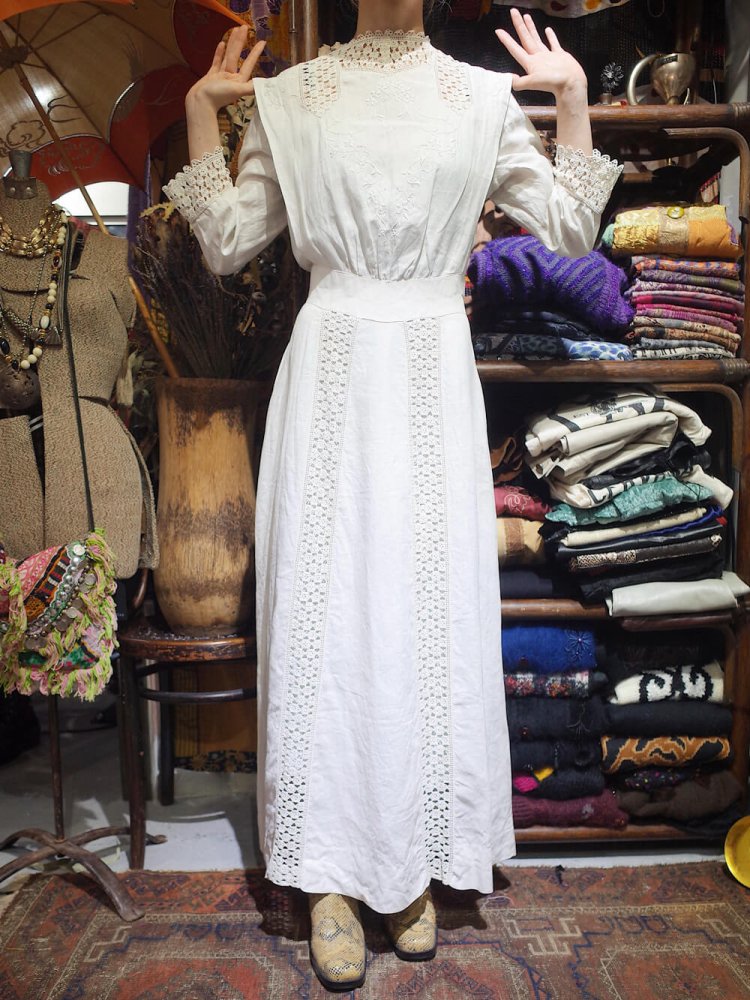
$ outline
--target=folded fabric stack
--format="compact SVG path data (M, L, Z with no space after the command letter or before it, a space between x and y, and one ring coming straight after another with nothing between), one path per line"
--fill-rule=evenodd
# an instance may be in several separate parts
M738 607L738 598L750 595L750 587L733 572L724 571L719 578L699 580L645 583L625 586L616 589L605 599L611 617L623 617L637 615L663 615L730 610Z
M528 490L525 483L530 477L524 461L524 431L520 429L512 433L497 432L490 438L490 455L495 486L498 551L501 579L501 593L504 598L561 596L565 593L564 586L556 574L548 572L544 562L544 543L539 531L550 506L541 496Z
M733 714L725 701L724 674L712 641L706 638L685 638L684 634L662 633L657 636L620 644L608 651L602 667L608 679L606 691L606 734L602 736L602 768L616 792L619 806L633 818L688 824L698 833L701 821L711 818L712 830L721 816L728 828L736 817L742 787L728 768L733 756L729 739Z
M472 286L472 339L477 358L540 360L558 359L581 360L631 360L631 350L620 342L635 312L622 295L627 283L626 273L596 250L580 258L567 258L550 251L535 236L523 235L495 239L473 255L468 268L468 276Z
M734 357L738 351L743 331L744 292L738 261L742 251L737 235L727 220L724 205L711 206L659 206L619 213L609 236L612 256L632 258L631 284L624 295L636 311L626 339L631 345L634 357L669 360Z
M493 476L494 486L517 482L522 478L525 466L524 459L524 433L522 429L518 428L510 432L503 430L494 429L489 440L490 457Z
M584 601L608 600L617 589L653 582L688 581L721 578L725 561L726 509L733 496L731 489L706 471L711 463L704 446L711 432L693 409L649 387L628 388L569 401L530 419L525 437L526 461L533 474L546 482L551 496L561 502L546 514L541 530L548 560L573 582Z
M500 567L523 566L544 563L544 546L540 531L545 515L550 509L549 505L538 497L531 494L520 485L495 485L495 500L497 519L498 554Z
M504 625L503 630L503 662L513 778L513 811L516 828L533 825L567 826L583 824L616 828L626 825L627 815L617 807L611 792L606 790L601 764L600 738L606 727L605 707L599 692L607 682L606 676L597 669L595 636L590 630L540 624L536 625Z

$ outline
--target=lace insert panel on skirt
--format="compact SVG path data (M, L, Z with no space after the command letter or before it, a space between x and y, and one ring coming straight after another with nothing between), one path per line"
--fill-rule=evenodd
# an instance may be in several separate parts
M312 737L322 664L338 480L356 319L344 313L329 310L322 319L311 428L289 629L287 683L283 710L281 751L276 806L276 835L267 873L269 879L282 885L298 885L304 846L304 834Z
M426 860L433 877L445 880L450 869L452 850L452 773L448 567L448 540L440 378L440 325L436 318L421 318L405 324L408 356L410 431L413 472L413 489L417 679L421 727Z

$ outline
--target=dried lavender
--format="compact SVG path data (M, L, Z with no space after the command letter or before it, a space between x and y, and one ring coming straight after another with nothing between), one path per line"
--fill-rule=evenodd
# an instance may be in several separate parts
M279 271L279 244L273 245L236 275L218 277L207 269L199 244L183 217L169 204L147 210L140 222L132 257L133 273L147 296L179 370L186 376L225 379L261 379L273 373L286 343L285 324L278 314L280 296L273 282Z

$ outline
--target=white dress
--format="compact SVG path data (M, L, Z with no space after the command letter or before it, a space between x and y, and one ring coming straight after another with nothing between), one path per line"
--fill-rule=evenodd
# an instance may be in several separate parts
M347 893L383 913L403 909L435 878L455 888L492 891L492 866L515 854L501 653L500 602L494 497L484 404L462 300L464 275L478 217L488 196L556 251L575 256L591 249L604 205L620 168L606 157L559 148L555 168L544 155L537 134L511 94L510 77L458 62L438 51L422 33L371 32L269 79L256 79L257 114L247 132L234 187L219 149L194 162L167 187L169 195L190 221L214 272L233 273L288 225L296 260L311 273L311 289L284 353L269 404L257 489L256 534L260 840L270 880L307 891Z

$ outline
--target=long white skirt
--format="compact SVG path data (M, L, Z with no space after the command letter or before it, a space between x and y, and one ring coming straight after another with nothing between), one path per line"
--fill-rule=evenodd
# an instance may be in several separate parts
M270 881L312 892L337 892L360 899L381 913L406 907L435 878L456 888L492 891L492 866L514 855L509 752L501 659L500 602L494 499L484 403L463 308L461 276L388 282L314 268L310 295L298 318L278 373L269 405L257 487L256 531L260 841Z

